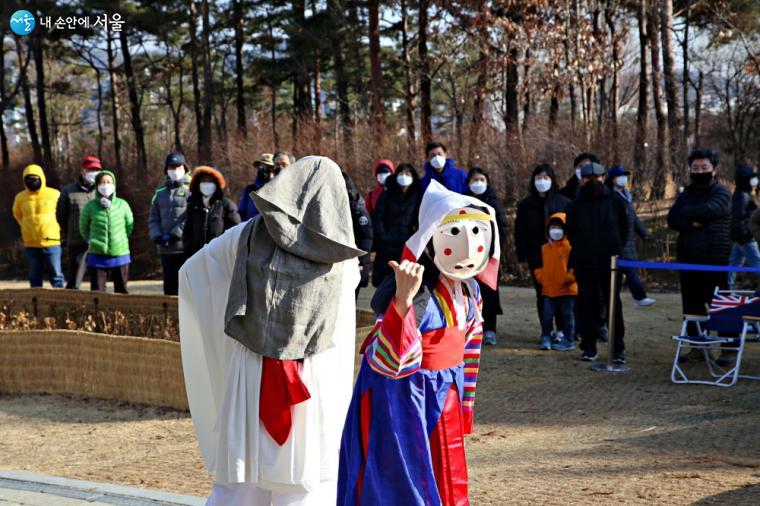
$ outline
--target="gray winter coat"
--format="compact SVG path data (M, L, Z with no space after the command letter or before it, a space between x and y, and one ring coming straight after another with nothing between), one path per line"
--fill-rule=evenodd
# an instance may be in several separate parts
M187 174L183 179L175 182L168 179L157 189L153 197L150 210L149 221L150 238L155 242L159 241L165 234L171 235L168 248L159 243L158 249L160 254L175 254L183 252L183 233L185 225L187 212L187 200L190 195L189 190L189 178Z
M625 204L628 230L628 234L626 243L621 254L621 258L630 260L634 260L638 259L635 234L639 236L643 239L647 238L649 234L646 228L640 220L632 203L631 194L627 190L623 191L615 189L613 193Z
M64 246L70 248L86 248L87 244L80 233L79 222L80 214L85 205L95 197L95 185L93 184L89 189L84 187L79 179L64 186L62 190L57 204L56 213L56 217L61 229L61 236Z

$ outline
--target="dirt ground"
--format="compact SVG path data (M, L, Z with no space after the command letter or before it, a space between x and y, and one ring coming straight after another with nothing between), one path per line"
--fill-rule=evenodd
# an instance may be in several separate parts
M467 440L472 505L535 504L760 504L760 384L745 380L729 390L700 386L675 386L668 381L674 346L670 337L678 328L680 301L677 294L653 294L658 304L645 310L634 306L629 295L623 296L627 330L627 358L632 371L618 375L593 372L577 360L578 352L542 352L537 349L538 333L532 289L506 288L502 296L505 315L499 318L499 344L484 349L477 401L475 433ZM201 461L189 415L175 411L101 401L50 396L0 396L0 468L132 485L202 496L208 492L210 483ZM755 345L746 356L747 372L760 372L760 349ZM156 283L132 284L136 292L156 291ZM359 301L366 304L367 293Z

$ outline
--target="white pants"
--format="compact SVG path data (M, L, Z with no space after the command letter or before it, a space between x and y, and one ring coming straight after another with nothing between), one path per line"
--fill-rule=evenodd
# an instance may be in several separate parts
M207 501L205 506L321 506L337 504L337 479L320 483L319 487L315 491L308 493L291 493L273 492L248 483L240 483L232 484L214 481L211 494Z

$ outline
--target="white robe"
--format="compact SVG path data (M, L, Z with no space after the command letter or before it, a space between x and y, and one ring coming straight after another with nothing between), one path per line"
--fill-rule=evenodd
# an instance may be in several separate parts
M334 348L302 361L301 376L311 395L310 399L293 407L293 427L288 440L280 447L261 425L258 409L262 358L224 333L224 315L243 223L234 227L207 245L187 261L180 271L179 312L182 359L189 405L200 448L207 468L216 481L214 493L238 489L244 484L281 494L323 495L326 487L333 487L337 476L341 432L351 397L355 346L355 289L360 277L356 258L344 262L342 291L334 296L341 298L333 339Z

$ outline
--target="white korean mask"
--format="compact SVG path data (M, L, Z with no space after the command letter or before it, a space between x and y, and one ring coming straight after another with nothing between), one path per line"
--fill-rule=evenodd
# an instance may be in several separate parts
M575 171L576 178L579 180L581 179L581 172L580 168L576 168Z
M433 236L434 263L445 277L461 281L472 278L483 272L488 263L493 239L490 217L481 210L468 207L452 211L444 218Z
M200 191L204 196L209 197L211 196L216 192L217 186L214 182L201 182L199 186Z
M445 156L437 155L430 160L431 165L435 168L437 169L441 169L445 166L446 160Z
M486 190L488 186L487 182L483 181L478 181L471 183L469 186L472 193L476 195L480 195L484 193Z
M413 179L411 175L404 174L402 175L397 176L397 182L399 186L403 187L407 187L411 185L413 181Z
M167 174L171 181L177 181L181 179L185 176L185 170L182 168L172 170L172 169L167 170Z
M537 191L542 193L550 190L551 188L552 182L550 178L537 178L534 180L534 184Z
M378 173L377 176L377 181L380 183L378 184L384 185L387 179L390 175L391 174L386 172L384 173Z
M564 236L564 232L562 228L554 227L553 227L549 229L549 237L550 237L552 241L557 241L561 240Z
M90 185L94 183L95 179L95 178L98 173L97 171L87 171L83 173L83 178L86 183L90 184Z
M624 188L627 186L628 182L628 177L626 176L620 176L615 179L616 186L617 185Z
M115 189L115 185L106 183L108 184L100 184L98 187L98 192L103 196L107 198L111 196L114 193Z
M752 177L749 182L750 186L754 188L758 186L759 181L758 177Z

